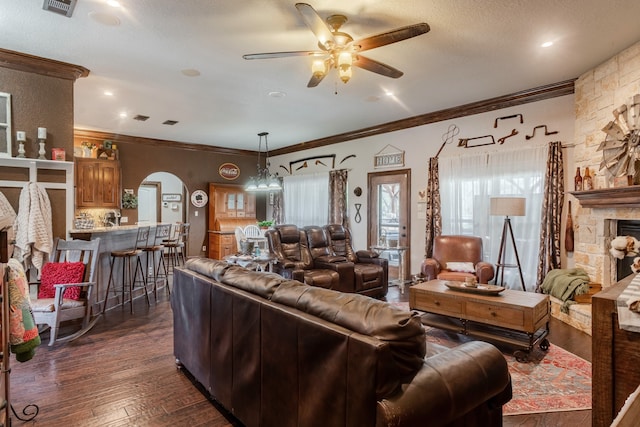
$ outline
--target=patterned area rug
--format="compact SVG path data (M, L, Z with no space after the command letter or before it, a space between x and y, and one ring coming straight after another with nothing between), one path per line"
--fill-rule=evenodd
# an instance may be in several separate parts
M533 413L556 412L591 409L591 391L592 387L591 364L583 359L557 346L552 343L548 351L544 352L536 346L529 356L530 360L526 363L518 362L512 354L512 350L505 348L500 348L507 361L512 379L513 393L513 398L504 408L504 415L513 415ZM425 326L428 354L430 355L474 339L473 338L443 331L435 328ZM408 303L393 303L394 306L408 310Z

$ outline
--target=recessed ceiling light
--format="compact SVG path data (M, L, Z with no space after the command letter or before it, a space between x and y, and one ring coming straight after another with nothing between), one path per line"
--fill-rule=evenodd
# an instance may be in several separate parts
M120 21L117 16L111 14L92 11L88 14L90 18L99 23L108 26L120 26Z
M126 118L127 117L127 113L126 112L122 112L118 115L122 118Z
M190 77L196 77L201 75L201 74L198 70L194 69L184 69L180 72L184 75Z
M121 7L121 5L118 1L114 0L108 0L107 3L108 5L112 7L117 8Z
M102 93L106 96L113 96L113 92L107 90Z
M543 43L542 42L541 47L545 48L548 47L549 47L553 45L553 42L552 41L548 41Z
M282 98L286 96L286 93L281 91L272 91L268 93L268 96L276 98Z

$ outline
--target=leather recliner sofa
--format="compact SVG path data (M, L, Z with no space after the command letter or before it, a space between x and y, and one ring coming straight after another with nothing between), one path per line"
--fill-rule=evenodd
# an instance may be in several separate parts
M171 299L174 328L174 352L178 365L189 371L208 394L247 427L342 426L416 427L421 426L502 426L502 405L511 398L511 382L505 357L493 345L475 340L427 358L424 332L418 313L396 308L382 301L357 294L348 294L311 286L271 273L261 273L207 258L192 258L181 268L176 268Z
M377 253L367 250L354 251L351 238L351 234L349 229L340 224L331 224L323 227L329 240L329 245L333 254L343 256L350 262L354 263L354 290L355 292L375 297L383 297L387 294L388 288L388 259L379 257Z
M276 257L276 261L273 265L273 271L286 278L297 280L308 284L325 288L334 289L338 288L340 281L340 277L338 271L334 269L319 267L314 269L314 263L309 249L306 235L304 230L299 229L296 225L288 224L278 225L264 233L267 240L270 252Z

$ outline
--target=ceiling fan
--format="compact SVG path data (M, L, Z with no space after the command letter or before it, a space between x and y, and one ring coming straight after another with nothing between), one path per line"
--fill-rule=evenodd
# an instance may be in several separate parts
M361 52L405 40L428 32L430 28L428 24L422 23L407 26L354 41L350 35L340 31L341 26L347 21L347 17L339 14L331 15L324 21L310 4L296 2L295 6L310 29L318 39L318 51L294 51L247 54L242 56L246 60L279 58L294 56L309 56L316 57L312 65L312 76L306 87L315 87L321 82L331 68L336 68L342 81L347 84L352 75L352 65L387 77L398 78L402 76L403 72L388 65L361 55Z

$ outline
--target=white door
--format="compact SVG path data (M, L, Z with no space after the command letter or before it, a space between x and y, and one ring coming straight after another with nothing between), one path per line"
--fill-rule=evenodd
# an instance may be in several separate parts
M138 222L141 223L146 222L157 223L157 188L154 184L150 186L146 185L141 185L138 190L138 196L139 200L138 207Z

